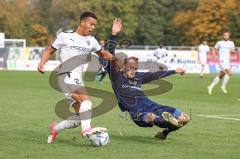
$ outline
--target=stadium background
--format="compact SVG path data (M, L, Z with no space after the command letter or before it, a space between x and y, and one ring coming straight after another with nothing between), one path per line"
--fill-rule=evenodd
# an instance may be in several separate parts
M45 49L46 48L40 47L33 47L27 48L12 47L8 48L0 48L0 69L9 70L16 70L37 71L37 66L39 62L41 56ZM198 53L197 48L190 48L184 47L185 50L179 50L183 47L174 47L173 49L167 51L168 57L168 64L167 62L168 69L173 69L179 67L185 68L187 73L199 73L201 68L199 61ZM129 56L134 56L138 57L142 61L157 61L157 59L154 55L155 50L151 49L145 49L143 46L141 50L139 45L136 50L133 45L130 49L119 49L115 52L120 53L124 53ZM213 55L210 51L207 57L207 65L204 71L206 73L217 73L219 70L218 65L218 54ZM240 54L237 50L235 53L231 54L231 66L234 74L240 74ZM57 57L58 53L54 60L50 60L46 65L46 71L52 71L58 66L60 62Z
M99 0L91 0L87 1L71 0L67 1L63 0L2 0L0 3L0 19L0 32L5 33L0 35L0 69L17 70L36 70L36 66L41 55L47 46L49 46L59 32L73 30L79 25L79 15L85 10L93 10L98 16L99 20L94 35L98 40L103 39L107 40L109 36L112 21L115 17L119 17L123 20L124 26L122 31L117 41L130 40L133 45L120 51L131 55L132 52L139 55L140 59L147 61L156 60L153 56L154 51L161 42L167 47L171 59L175 54L177 57L171 65L182 66L187 67L187 72L192 73L198 73L200 68L198 64L197 46L201 43L202 40L207 40L210 47L213 47L217 40L221 39L222 32L228 30L231 34L231 38L235 43L236 47L240 45L240 0L225 0L221 1L215 0L177 0L131 0L130 2L122 1L116 2L112 0L107 1ZM208 55L208 65L205 69L205 73L216 73L218 70L217 64L218 54L214 55L210 52ZM240 62L239 55L239 48L236 48L236 53L231 56L231 61L234 74L240 72L239 64ZM52 62L47 63L47 70L51 71L59 62ZM19 45L19 39L23 40L24 44ZM58 54L51 59L58 60Z

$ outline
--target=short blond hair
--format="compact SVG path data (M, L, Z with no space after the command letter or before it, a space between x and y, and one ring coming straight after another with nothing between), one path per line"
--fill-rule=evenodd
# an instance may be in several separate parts
M137 63L138 63L139 59L136 57L132 56L130 57L129 57L124 60L124 64L125 64L129 61L132 60Z

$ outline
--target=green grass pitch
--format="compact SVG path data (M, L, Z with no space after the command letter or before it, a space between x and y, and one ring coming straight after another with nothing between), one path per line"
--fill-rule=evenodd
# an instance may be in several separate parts
M168 140L164 141L154 139L153 136L160 129L156 127L152 128L141 128L137 126L123 112L122 114L117 106L109 112L92 120L92 126L100 126L105 127L109 130L110 142L106 147L96 148L89 145L87 140L80 137L80 127L73 129L61 132L55 142L51 145L46 143L49 134L48 125L52 120L61 121L56 115L54 109L56 103L63 98L62 94L50 88L48 84L49 73L42 75L36 72L28 72L0 71L0 159L58 159L73 159L77 158L82 159L125 159L129 158L134 159L162 158L177 159L240 159L240 92L240 75L233 75L228 86L229 93L226 95L220 91L220 84L213 90L213 95L208 96L206 87L216 75L207 75L201 80L198 75L188 74L184 76L180 76L174 75L166 79L173 83L173 89L167 93L151 97L151 99L164 105L170 105L181 109L188 113L191 108L192 113L192 120L187 126L169 135ZM88 85L95 88L107 90L112 92L109 80L105 78L103 86L93 82L89 82ZM202 117L198 115L216 115L212 118ZM93 98L94 105L100 102L100 99ZM219 114L221 118L214 118ZM147 89L147 85L143 88Z

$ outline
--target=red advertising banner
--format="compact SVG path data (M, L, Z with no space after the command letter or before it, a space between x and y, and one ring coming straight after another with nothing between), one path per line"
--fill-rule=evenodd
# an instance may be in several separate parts
M219 62L219 55L220 54L216 53L209 52L207 55L207 63L210 64L214 64ZM235 53L231 53L231 57L230 62L236 64L240 64L240 52L233 52Z

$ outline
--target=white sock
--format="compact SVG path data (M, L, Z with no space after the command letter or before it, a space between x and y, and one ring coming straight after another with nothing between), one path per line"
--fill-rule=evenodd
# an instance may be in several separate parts
M227 74L225 74L222 85L223 88L226 88L226 86L230 78L231 77Z
M216 85L217 85L220 80L221 79L217 76L212 82L210 86L210 88L212 88Z
M81 102L79 111L80 113L81 121L82 131L84 131L90 128L91 128L90 122L91 124L92 110L91 112L92 102L89 100L83 100L85 101Z
M80 123L80 116L76 115L74 115L67 118L67 119L61 122L56 125L55 130L58 132L65 129L68 129L77 127Z

